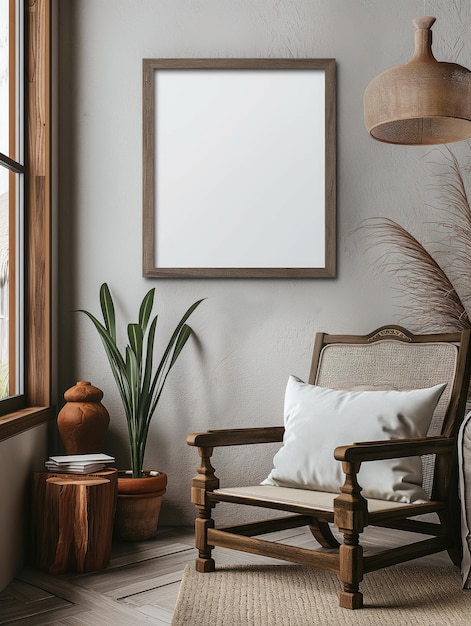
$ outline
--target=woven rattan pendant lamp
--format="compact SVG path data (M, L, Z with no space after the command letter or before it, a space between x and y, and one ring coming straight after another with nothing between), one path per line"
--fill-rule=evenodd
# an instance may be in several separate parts
M382 142L405 145L422 145L443 144L471 138L471 71L457 64L437 61L431 51L432 37L431 27L435 21L435 17L425 16L414 20L415 31L415 52L410 61L404 65L398 66L384 72L371 81L364 94L364 112L366 128L372 137Z

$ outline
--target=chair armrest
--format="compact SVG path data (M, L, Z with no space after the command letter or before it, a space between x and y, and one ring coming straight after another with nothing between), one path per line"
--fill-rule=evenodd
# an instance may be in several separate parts
M204 432L188 434L186 441L188 445L199 447L213 447L264 443L281 442L283 439L284 427L266 427L262 428L250 428L217 430L212 430Z
M337 447L334 452L335 459L341 461L354 462L359 462L431 454L450 454L454 449L456 445L456 439L437 436L412 439L403 439L361 443L356 443L346 446Z

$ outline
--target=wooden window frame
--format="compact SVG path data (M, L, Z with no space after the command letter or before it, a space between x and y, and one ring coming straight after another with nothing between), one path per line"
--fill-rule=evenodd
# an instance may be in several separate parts
M51 404L51 221L51 27L51 0L24 0L25 8L25 205L25 229L24 254L25 285L24 302L25 386L23 396L1 400L2 412L0 419L0 441L8 438L49 420L53 415Z
M16 80L10 81L9 88L9 155L15 155L16 162L20 161L16 152L16 135L18 111L16 100L17 96L17 78L16 40L17 36L16 29L16 11L15 0L9 0L9 8L10 12L9 19L9 66ZM21 173L14 170L9 172L9 224L16 223L17 200L16 178L20 173L24 175L24 167ZM15 264L9 263L8 302L8 320L16 320L16 297L12 297L12 292L16 291L16 281L17 273ZM17 350L16 341L11 341L12 330L9 326L9 347L8 364L16 364L13 368L9 366L9 389L17 389L16 378L17 370L16 366L17 356ZM9 226L9 252L10 258L16 258L16 232Z

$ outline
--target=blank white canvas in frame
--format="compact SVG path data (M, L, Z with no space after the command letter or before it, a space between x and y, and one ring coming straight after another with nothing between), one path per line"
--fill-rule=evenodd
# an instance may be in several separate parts
M257 69L165 69L156 72L154 88L155 108L155 131L154 194L156 213L154 248L156 267L236 268L323 267L325 263L325 74L322 69L261 70Z

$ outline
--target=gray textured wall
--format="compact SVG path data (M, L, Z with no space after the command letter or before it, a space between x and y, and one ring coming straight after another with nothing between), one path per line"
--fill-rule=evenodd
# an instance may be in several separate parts
M59 389L63 391L77 380L90 380L105 391L104 402L111 414L110 450L117 454L121 467L127 463L125 426L119 400L100 342L90 324L72 310L80 307L99 312L98 288L106 280L116 294L120 313L130 317L148 288L156 286L162 337L168 336L178 315L197 298L208 297L191 321L197 336L186 349L164 394L150 433L146 465L169 473L169 487L163 510L163 522L189 523L193 517L188 485L196 467L196 453L184 444L187 432L210 428L281 424L284 391L289 373L307 377L314 333L318 330L334 332L367 332L384 323L401 319L395 302L394 279L378 270L359 228L365 217L383 215L393 218L424 239L434 239L433 212L424 208L430 176L430 149L387 146L370 140L363 126L362 97L366 85L380 71L409 60L413 49L413 18L424 13L424 3L419 0L254 0L139 0L70 0L60 3L60 371ZM141 264L141 58L170 57L331 57L337 58L338 146L338 277L330 280L143 280ZM464 2L443 3L425 2L425 12L439 17L434 32L436 57L471 65L469 30L471 8ZM259 449L235 449L228 453L234 480L258 481L269 468L269 460L258 474ZM218 473L224 478L230 474L224 469Z

